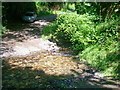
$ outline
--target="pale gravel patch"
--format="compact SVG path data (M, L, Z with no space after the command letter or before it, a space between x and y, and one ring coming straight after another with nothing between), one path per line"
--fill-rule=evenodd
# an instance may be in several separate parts
M17 42L13 44L15 45L11 47L12 51L11 52L7 52L2 55L2 57L6 57L11 56L11 57L18 56L25 56L31 54L29 53L39 52L43 52L47 51L50 52L54 52L52 51L56 52L60 49L59 48L55 43L51 42L48 40L44 40L41 38L37 39L33 39L27 40L23 42Z

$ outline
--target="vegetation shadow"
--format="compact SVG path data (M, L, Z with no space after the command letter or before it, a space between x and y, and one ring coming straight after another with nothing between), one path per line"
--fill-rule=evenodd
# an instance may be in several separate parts
M100 88L100 86L99 86L92 81L93 82L89 82L81 79L82 78L75 77L71 74L72 75L58 75L60 76L54 75L49 75L45 73L42 69L34 70L32 70L32 67L15 67L14 69L14 66L10 66L10 64L6 61L8 60L3 60L3 73L2 77L3 85L3 90L11 88L15 89L26 88L53 88L51 89L60 88Z
M40 38L40 35L41 37L43 27L49 23L47 22L50 22L54 20L57 16L52 14L51 15L38 17L36 21L32 23L22 22L24 21L18 20L13 20L9 21L6 25L6 27L8 31L4 34L2 36L3 40L4 38L8 38L9 40L13 40L12 39L17 41L21 41L25 39L33 37L34 38Z

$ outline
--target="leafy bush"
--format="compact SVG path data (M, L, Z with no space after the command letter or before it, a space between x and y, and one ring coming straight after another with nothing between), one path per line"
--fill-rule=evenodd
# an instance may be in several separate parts
M106 3L98 2L76 2L75 4L75 8L78 14L84 14L89 13L91 15L96 15L96 16L100 18L98 19L105 21L103 20L107 18L108 19L112 17L113 16L118 16L119 14L117 13L120 13L119 4L118 2L104 2Z
M54 36L55 30L56 30L58 25L55 23L57 21L53 21L55 22L51 23L47 26L43 28L42 33L42 38L45 39L50 39L54 37L53 34Z
M0 26L0 38L7 30L7 29L1 25Z
M104 43L104 42L107 38L114 37L115 41L118 37L119 31L118 33L119 29L119 19L114 20L116 19L111 19L109 20L104 21L106 22L100 23L96 26L97 34L96 38L99 42L100 43Z
M91 2L93 3L89 2L77 2L75 5L77 13L79 14L83 14L88 13L94 15L92 14L97 15L99 14L99 9L98 11L99 7L99 3ZM92 9L91 10L91 8L92 8Z
M86 14L86 15L70 14L63 14L58 17L56 22L55 22L57 26L54 34L54 38L58 41L56 42L64 42L69 43L69 42L71 43L74 50L82 50L91 43L94 43L95 34L94 23L93 24L92 20L94 17L95 16L90 16ZM80 45L82 46L79 46Z
M80 53L81 60L85 60L94 67L98 69L104 73L105 75L109 76L120 77L119 74L120 67L119 69L120 64L119 59L120 61L120 51L119 53L120 43L118 42L119 38L119 24L118 19L111 19L113 20L108 20L104 22L99 24L96 26L97 32L96 37L97 43L94 45L89 46L89 47L82 51L81 55Z
M119 50L120 46L119 48L119 44L118 42L111 39L109 39L107 40L105 45L98 44L92 45L84 50L85 51L82 51L81 55L80 53L81 60L85 60L91 65L101 71L107 76L113 76L118 77L119 73L118 71L119 65L120 55Z
M119 77L119 72L120 68L119 67L120 61L119 63L120 57L120 51L119 53L120 43L117 41L120 39L119 36L119 18L115 19L114 18L109 20L103 21L105 22L100 22L96 24L93 22L96 17L94 16L90 16L87 14L82 15L74 14L61 14L57 19L57 20L45 28L44 32L49 32L49 36L51 33L51 37L57 41L57 42L61 42L67 44L68 42L72 45L73 51L74 49L76 53L77 51L81 54L78 55L81 57L81 60L85 60L86 61L92 66L98 69L104 73L105 75L110 76Z

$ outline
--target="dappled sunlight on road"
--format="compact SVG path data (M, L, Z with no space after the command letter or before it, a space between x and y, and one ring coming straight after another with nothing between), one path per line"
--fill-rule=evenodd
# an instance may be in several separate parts
M61 47L49 40L45 40L41 38L40 39L41 32L44 26L48 25L52 19L56 16L50 16L42 19L39 19L33 23L23 25L14 26L8 29L12 29L3 36L1 51L0 56L3 60L3 87L10 88L8 87L23 88L73 88L99 88L105 86L103 87L112 88L119 88L119 83L116 83L112 81L109 81L102 76L102 74L98 72L98 71L91 67L87 64L83 62L80 62L80 58L76 56L72 53L75 53L68 48L65 48ZM14 29L13 31L11 30ZM17 29L19 30L14 30Z
M3 75L6 75L2 77L4 78L3 83L4 81L3 85L6 86L6 84L11 77L14 78L10 81L13 82L17 82L17 84L21 87L23 86L21 85L18 84L22 83L24 79L24 82L29 84L22 87L30 87L31 86L27 86L32 84L32 82L36 83L36 87L44 87L57 88L55 87L63 88L61 87L68 88L98 88L102 87L111 88L118 88L119 83L112 80L111 81L101 77L95 75L94 69L90 67L82 62L77 61L73 59L77 56L62 56L55 55L49 52L41 52L43 53L38 52L40 53L35 53L30 56L18 57L12 57L4 58L3 65ZM17 80L17 77L25 78L21 81L19 82L15 80ZM9 85L14 85L14 83L10 83L9 81ZM15 86L15 87L19 88L16 86ZM9 79L4 79L7 78Z

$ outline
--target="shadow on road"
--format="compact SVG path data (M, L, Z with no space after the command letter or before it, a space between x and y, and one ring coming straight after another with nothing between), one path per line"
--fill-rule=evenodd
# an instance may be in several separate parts
M48 63L48 61L53 64L55 65L49 65L50 68L55 66L56 65L57 67L57 64L61 66L59 67L62 67L60 73L61 71L66 73L67 71L66 66L71 66L72 68L74 67L70 65L74 62L71 62L67 61L68 57L70 58L73 56L51 56L51 54L48 58L48 56L41 57L47 60L46 61L45 63L44 60L43 60L39 62L35 62L32 58L25 59L28 57L18 58L16 57L13 61L14 64L10 64L9 61L9 56L8 58L3 60L3 74L2 72L3 89L8 88L18 88L16 89L23 88L103 88L104 85L104 83L106 88L114 88L113 86L109 86L111 82L112 85L118 85L116 82L108 81L105 80L100 78L94 77L94 76L91 72L91 70L83 70L83 73L80 73L81 71L77 71L73 69L71 69L71 73L67 74L63 74L59 75L53 74L52 75L45 72L45 68L46 69L49 71L49 67L48 70L47 67L44 67L44 71L42 68L36 66L39 66L43 64L44 61L44 64ZM48 25L48 23L56 19L56 15L49 15L51 16L42 17L38 18L34 23L19 23L13 22L15 23L11 23L6 27L9 29L9 33L8 31L2 38L3 38L2 42L4 48L5 45L5 49L7 48L6 46L10 46L10 44L14 45L15 42L22 42L25 40L27 40L33 38L40 38L41 32L41 31L45 25ZM34 68L28 65L26 66L24 65L28 63L32 64L35 64ZM58 57L62 58L56 62L56 61ZM68 53L64 54L63 52L64 55L68 55ZM18 67L16 63L16 62L19 64ZM80 69L77 70L79 70L83 67L81 65ZM19 65L23 65L22 66L21 68ZM36 58L37 58L37 56L33 57ZM49 58L53 57L52 58L52 59ZM61 60L64 59L66 60ZM49 61L52 60L54 61ZM57 62L60 61L62 62ZM64 63L66 62L67 64ZM79 64L78 62L77 64ZM54 69L56 69L55 67ZM66 71L64 71L65 69ZM20 61L21 60L23 61ZM29 63L28 62L29 60ZM55 62L57 63L54 63ZM62 64L59 64L60 63ZM68 68L69 70L69 67ZM59 71L59 68L58 69Z
M60 76L53 75L49 75L45 73L42 69L34 70L33 71L31 67L23 67L25 68L20 67L14 68L14 66L10 66L7 61L3 61L3 77L2 75L3 81L3 89L6 88L100 88L100 86L98 86L98 85L93 82L95 81L90 82L86 81L81 78L77 77L73 77L75 76L71 74L72 75L58 75Z

